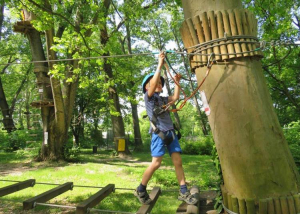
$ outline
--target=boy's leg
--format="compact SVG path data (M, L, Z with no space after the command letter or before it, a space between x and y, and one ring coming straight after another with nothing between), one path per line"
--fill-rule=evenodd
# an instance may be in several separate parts
M175 152L171 154L171 156L172 160L175 167L176 176L180 187L178 199L182 201L184 201L189 204L195 204L198 202L196 198L193 197L187 189L184 172L182 165L182 160L180 154L181 153Z
M173 164L175 168L176 175L179 185L183 185L187 184L185 182L185 178L184 171L182 165L182 160L180 155L181 154L177 152L173 152L171 155L171 157Z
M144 173L142 178L142 182L141 182L144 186L148 186L147 185L153 174L156 170L160 167L162 160L163 157L152 157L152 161L150 165L147 168Z
M150 204L152 200L150 198L146 190L147 185L153 174L160 166L161 165L162 157L152 157L152 161L150 165L148 166L143 175L141 184L139 185L135 191L135 195L139 200L142 204Z

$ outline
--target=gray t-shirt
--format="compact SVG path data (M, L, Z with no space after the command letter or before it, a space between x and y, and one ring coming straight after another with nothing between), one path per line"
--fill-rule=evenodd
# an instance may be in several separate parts
M153 110L154 106L158 104L160 106L164 105L168 103L168 97L165 97L159 96L159 93L154 93L152 97L149 98L148 96L148 92L147 91L144 95L145 104L146 108L147 114L150 119L151 120L153 116ZM162 131L166 131L174 129L172 120L171 119L169 111L166 111L158 116L157 119L157 125L156 123L157 128L161 130ZM152 133L152 128L150 125L150 128L149 133Z

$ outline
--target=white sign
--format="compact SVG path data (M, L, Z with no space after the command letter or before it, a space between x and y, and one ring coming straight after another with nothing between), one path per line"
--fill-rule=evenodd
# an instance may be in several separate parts
M201 101L202 99L204 110L207 116L211 115L210 114L210 108L208 103L207 100L206 96L204 91L200 91Z
M44 144L47 145L48 143L48 132L44 132Z

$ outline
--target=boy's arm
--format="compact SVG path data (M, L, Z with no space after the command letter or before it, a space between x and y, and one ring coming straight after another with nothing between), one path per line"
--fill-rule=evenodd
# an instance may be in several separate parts
M172 104L179 99L180 90L178 85L176 83L175 85L174 93L173 95L168 97L168 101L171 102L172 102ZM174 78L177 82L178 84L181 78L181 75L180 74L176 74Z
M160 78L161 69L163 65L164 61L165 55L162 51L159 55L159 59L157 69L154 75L150 81L150 86L148 90L148 97L152 97L152 96L155 92L158 82Z

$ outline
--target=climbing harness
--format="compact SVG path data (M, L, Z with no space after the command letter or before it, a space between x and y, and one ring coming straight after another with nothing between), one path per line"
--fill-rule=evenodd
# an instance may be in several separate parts
M154 133L158 135L163 141L166 145L170 145L175 138L175 134L177 134L172 130L170 130L165 133L160 130L157 126L158 118L159 117L164 113L169 114L169 112L161 106L159 104L159 99L155 94L154 97L154 105L152 118L149 117L151 127L152 127ZM174 129L177 130L178 134L177 135L178 139L180 139L181 135L179 131L175 125L173 124Z

